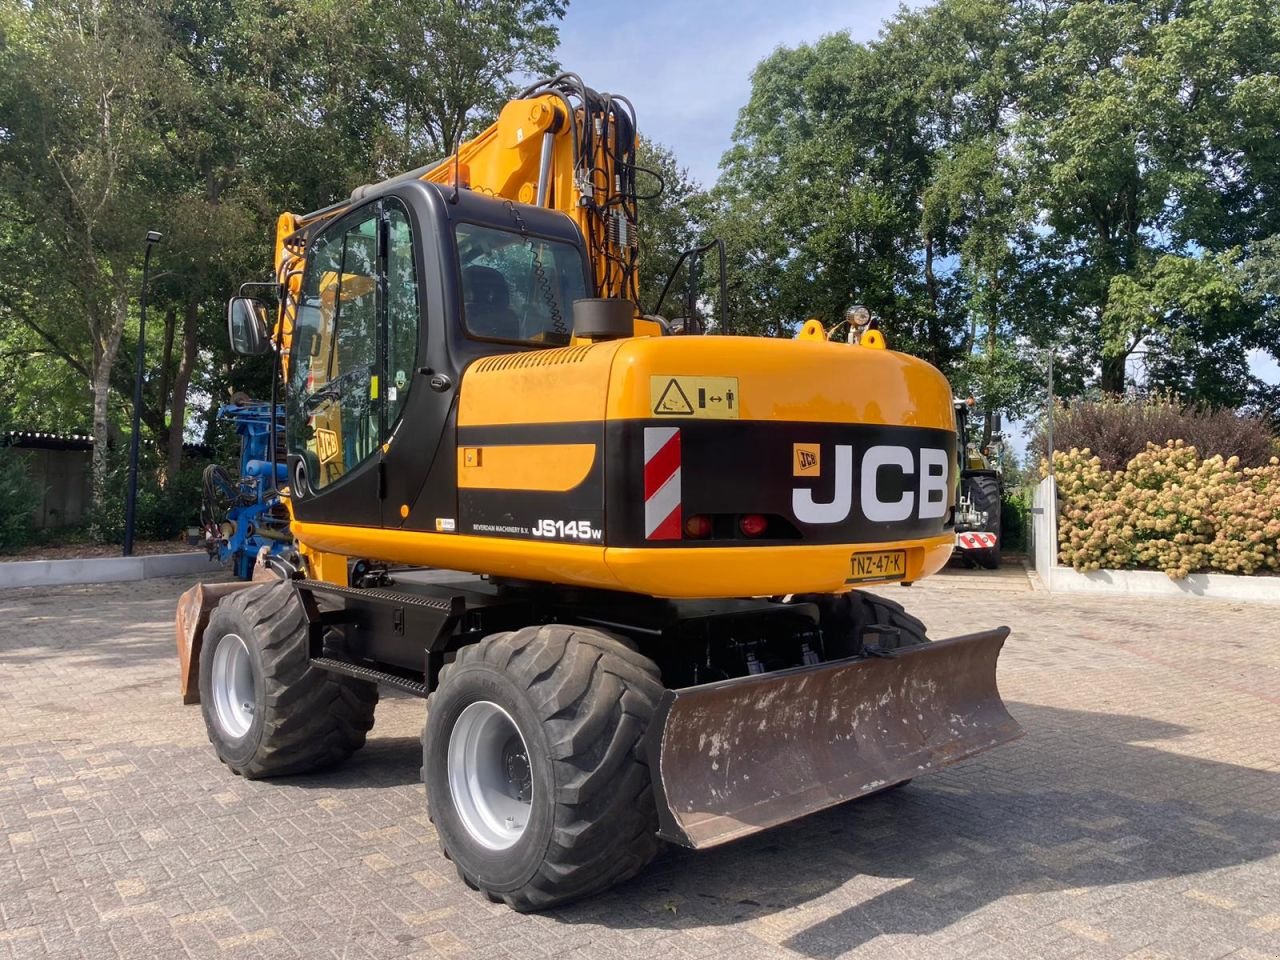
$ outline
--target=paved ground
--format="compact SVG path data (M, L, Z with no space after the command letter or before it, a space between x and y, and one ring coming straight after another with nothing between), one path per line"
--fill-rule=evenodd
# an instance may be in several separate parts
M755 958L759 957L1276 958L1280 944L1280 608L1207 602L1111 600L1032 594L1016 572L985 593L979 574L959 574L891 592L943 635L1003 621L1017 627L1000 664L1002 690L1028 735L1017 743L888 795L858 802L700 856L673 850L632 883L585 904L539 916L519 916L464 889L437 852L418 779L420 701L384 700L369 747L338 771L268 783L248 783L225 774L206 742L198 708L178 705L170 617L181 583L166 581L0 593L0 958L221 957L321 958L566 957Z

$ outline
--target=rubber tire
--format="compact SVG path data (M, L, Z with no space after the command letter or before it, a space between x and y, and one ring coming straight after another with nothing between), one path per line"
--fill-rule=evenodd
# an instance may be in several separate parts
M863 652L863 639L868 627L894 628L897 632L897 646L902 647L929 642L924 623L908 613L900 604L863 590L853 590L843 594L809 594L792 596L791 603L813 603L818 607L820 615L819 626L823 636L826 659L830 660L859 655Z
M220 760L239 776L256 779L306 772L340 762L362 747L373 724L378 694L377 685L310 666L305 616L295 588L283 581L252 585L227 597L212 613L202 641L199 669L200 700L208 734ZM254 674L255 700L254 719L246 733L238 738L229 737L218 724L211 687L212 662L218 645L231 632L245 640Z
M656 665L615 637L590 628L553 624L496 634L463 649L441 672L439 687L430 695L423 739L425 780L429 809L444 853L467 885L522 912L540 910L593 895L638 873L656 855L661 845L649 771L642 747L645 732L664 688ZM457 813L448 784L447 758L450 733L463 709L479 699L498 703L517 724L528 748L533 784L533 809L521 839L504 851L489 851L473 839Z
M995 547L975 550L964 551L965 556L985 569L997 569L1001 563L1001 550L1002 540L1001 525L1002 503L1001 487L999 478L989 475L963 477L962 482L967 488L968 494L975 510L986 512L988 519L982 528L983 532L995 533L997 539Z
M860 619L864 624L898 629L898 645L902 647L915 645L929 642L925 623L907 612L902 605L877 595L859 590L843 595L850 603L859 605L862 611Z

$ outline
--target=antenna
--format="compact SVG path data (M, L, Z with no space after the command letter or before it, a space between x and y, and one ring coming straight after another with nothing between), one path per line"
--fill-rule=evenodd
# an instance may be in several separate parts
M453 191L449 203L456 204L459 198L460 180L460 146L455 151L453 160L454 162Z

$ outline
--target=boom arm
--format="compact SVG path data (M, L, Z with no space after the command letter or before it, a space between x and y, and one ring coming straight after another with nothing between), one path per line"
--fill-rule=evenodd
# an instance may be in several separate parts
M460 147L456 155L432 167L422 178L447 185L458 177L462 185L502 198L561 211L576 221L587 243L595 280L595 296L638 300L636 222L635 150L636 136L634 109L625 98L591 90L574 74L564 74L531 87L504 106L496 123Z

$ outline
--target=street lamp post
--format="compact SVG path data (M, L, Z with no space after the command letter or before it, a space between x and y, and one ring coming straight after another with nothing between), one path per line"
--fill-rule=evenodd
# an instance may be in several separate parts
M145 333L149 271L149 266L153 247L162 241L162 233L152 230L147 232L142 281L140 293L140 318L135 369L135 386L133 402L129 476L126 507L123 556L132 556L134 535L137 494L140 438L140 412L142 401L142 388L144 369Z
M1055 477L1054 454L1054 426L1055 404L1054 365L1054 349L1051 345L1048 351L1047 368L1047 384L1048 398L1046 432L1047 455L1048 461L1048 473L1049 477Z

